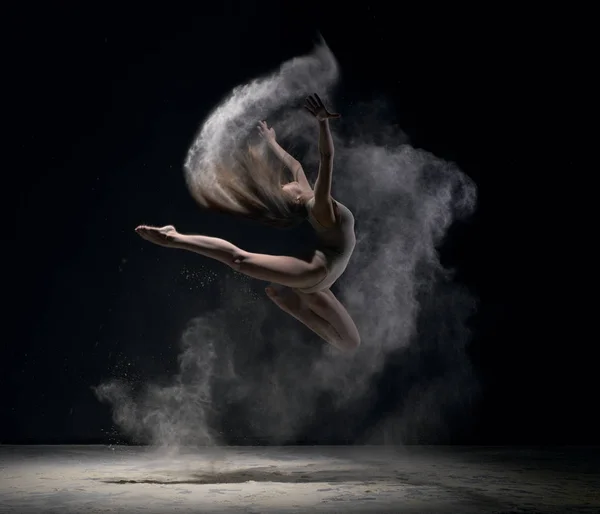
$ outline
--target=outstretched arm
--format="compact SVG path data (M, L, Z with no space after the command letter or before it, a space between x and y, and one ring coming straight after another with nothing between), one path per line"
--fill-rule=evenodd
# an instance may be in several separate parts
M312 189L307 179L301 164L298 160L297 160L281 147L276 140L274 129L268 127L266 121L260 121L258 127L259 133L265 140L272 151L290 171L295 181L297 181L302 188Z
M331 193L334 150L333 141L329 125L329 118L338 118L339 114L329 112L325 107L319 96L315 94L308 98L305 105L306 109L317 118L319 125L319 143L320 163L318 175L314 188L315 196L313 210L313 214L318 221L325 226L331 226L335 224L335 215Z

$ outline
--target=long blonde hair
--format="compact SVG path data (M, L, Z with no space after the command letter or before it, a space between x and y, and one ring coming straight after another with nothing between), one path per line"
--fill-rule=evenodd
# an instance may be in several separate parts
M268 157L256 147L248 146L247 149L238 151L224 162L215 165L214 174L216 184L205 185L201 189L191 184L190 190L195 199L204 207L210 209L256 220L262 223L280 228L291 228L306 219L307 211L302 198L297 201L281 189L283 185L291 181L287 179L285 168Z

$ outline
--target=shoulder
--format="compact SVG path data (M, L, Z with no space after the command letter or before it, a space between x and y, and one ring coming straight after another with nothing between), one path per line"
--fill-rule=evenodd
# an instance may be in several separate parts
M339 209L335 200L333 200L330 196L328 200L320 200L313 196L307 203L307 209L309 213L321 226L328 228L334 227L337 223L337 220Z

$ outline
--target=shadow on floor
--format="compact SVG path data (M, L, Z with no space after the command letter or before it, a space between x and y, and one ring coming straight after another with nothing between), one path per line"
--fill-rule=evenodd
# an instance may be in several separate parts
M388 474L377 475L373 470L363 469L341 470L325 470L282 472L274 468L253 468L229 471L219 471L200 473L194 473L185 478L180 478L175 476L171 479L167 478L158 479L154 478L99 480L105 483L118 484L177 484L231 484L242 483L250 481L259 482L298 483L313 483L322 482L326 483L361 482L367 484L371 481L397 481L399 477ZM163 475L175 475L171 470Z

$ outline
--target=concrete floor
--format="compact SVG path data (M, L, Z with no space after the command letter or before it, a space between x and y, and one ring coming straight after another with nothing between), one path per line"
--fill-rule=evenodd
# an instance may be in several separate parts
M170 452L138 447L75 446L0 446L0 512L97 513L101 512L188 513L194 512L301 513L307 512L448 513L600 513L600 448L522 449L515 448L415 447L230 447Z

